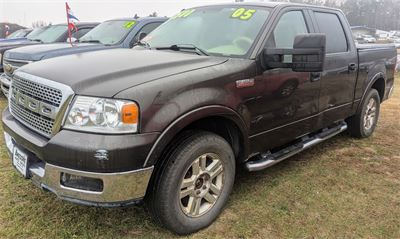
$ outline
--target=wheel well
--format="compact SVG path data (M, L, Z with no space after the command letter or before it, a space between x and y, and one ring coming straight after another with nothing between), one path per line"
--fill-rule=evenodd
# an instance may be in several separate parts
M380 78L376 80L371 87L372 89L376 89L378 91L380 98L381 102L383 100L385 92L385 80L382 78Z
M244 160L244 138L241 132L236 124L232 121L224 117L207 117L209 118L204 118L194 122L184 128L181 132L188 130L202 130L211 132L216 134L224 138L231 146L236 158L239 162Z

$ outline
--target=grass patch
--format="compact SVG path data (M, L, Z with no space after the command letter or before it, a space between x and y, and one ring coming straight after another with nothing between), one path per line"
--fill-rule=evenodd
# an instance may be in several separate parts
M381 116L376 133L370 138L362 140L353 139L343 134L264 171L253 173L242 171L238 173L233 193L226 209L214 224L189 238L311 238L315 237L326 238L364 237L369 238L400 238L400 88L400 75L397 75L397 87L393 97L382 105ZM144 206L115 209L109 209L81 206L61 201L51 194L34 187L31 182L21 178L11 165L2 136L0 138L0 238L170 238L174 235L153 223ZM3 97L0 101L0 110L7 106Z

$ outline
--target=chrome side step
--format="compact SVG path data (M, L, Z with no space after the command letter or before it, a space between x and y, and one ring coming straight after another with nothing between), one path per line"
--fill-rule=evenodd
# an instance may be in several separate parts
M311 136L307 136L303 137L301 142L291 145L279 151L272 154L268 153L262 154L258 160L249 161L245 164L248 171L257 171L265 169L274 165L290 157L326 140L346 130L347 130L347 124L344 122L342 122L337 125L331 128L324 129L319 133Z

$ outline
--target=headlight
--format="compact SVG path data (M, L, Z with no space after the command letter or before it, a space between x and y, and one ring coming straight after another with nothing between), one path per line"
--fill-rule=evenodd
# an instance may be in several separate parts
M82 131L111 134L136 133L138 128L139 114L138 106L134 102L123 100L108 99L82 96L77 96L74 101L72 106L69 111L64 124L64 128Z

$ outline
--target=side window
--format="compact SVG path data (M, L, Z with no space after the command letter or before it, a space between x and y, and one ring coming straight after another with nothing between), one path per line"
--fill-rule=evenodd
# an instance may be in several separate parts
M89 28L85 28L83 29L78 29L78 31L73 33L72 36L73 37L77 39L81 39L80 38L91 30L93 30Z
M153 23L150 23L146 25L143 27L142 28L139 32L139 33L143 32L147 34L148 34L158 27L158 26L162 24L161 22L157 22Z
M319 27L320 32L326 34L327 44L326 48L327 53L335 53L346 52L348 51L348 47L345 33L342 26L341 22L339 18L336 14L331 13L315 12L316 21Z
M282 15L267 43L267 47L280 48L289 48L289 49L293 48L294 39L296 35L303 33L308 33L307 25L306 24L302 11L291 11Z

